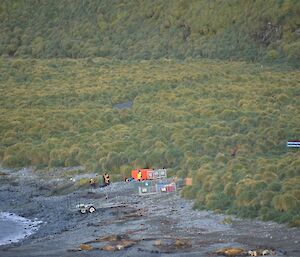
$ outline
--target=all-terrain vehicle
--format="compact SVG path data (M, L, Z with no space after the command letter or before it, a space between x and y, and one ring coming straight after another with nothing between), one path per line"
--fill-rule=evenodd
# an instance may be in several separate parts
M80 204L76 205L76 208L78 208L80 212L81 213L83 214L88 213L92 213L96 211L96 208L91 204Z

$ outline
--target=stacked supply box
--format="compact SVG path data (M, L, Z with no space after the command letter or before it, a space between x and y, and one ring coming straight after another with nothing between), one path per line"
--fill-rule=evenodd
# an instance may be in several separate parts
M148 179L149 175L148 176L149 172L152 172L152 169L134 169L136 170L132 170L131 173L133 179L137 181L138 179L138 172L140 171L142 176L141 179L142 180L148 180L149 178Z
M134 169L136 170L132 170L131 174L133 179L136 180L138 180L138 172L141 171L142 178L141 179L142 181L146 180L150 180L163 179L167 178L167 170L165 169Z
M175 192L176 190L176 183L168 181L159 181L161 182L155 181L147 181L141 186L139 186L139 195L159 194L170 193Z
M176 184L172 182L173 183L167 182L160 182L156 184L158 194L159 193L168 193L175 192L176 190Z
M141 185L140 184L138 188L139 194L139 195L143 195L156 194L157 192L156 183L153 181L144 181L146 182L142 182Z
M163 179L167 178L167 170L165 169L158 169L150 171L148 173L148 179L152 180L159 179Z

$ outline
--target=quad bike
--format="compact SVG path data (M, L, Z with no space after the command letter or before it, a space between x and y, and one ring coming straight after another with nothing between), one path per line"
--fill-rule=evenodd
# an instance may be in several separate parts
M92 213L96 211L96 208L91 204L78 204L76 207L79 209L80 213L84 214L87 213Z

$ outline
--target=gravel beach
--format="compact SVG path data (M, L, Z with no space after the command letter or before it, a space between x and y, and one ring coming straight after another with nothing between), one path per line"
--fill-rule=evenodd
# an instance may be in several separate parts
M240 219L207 211L194 211L192 208L193 202L180 198L180 190L175 193L143 196L138 195L137 184L133 182L118 182L104 188L75 187L77 181L69 176L61 176L61 172L33 172L29 168L17 171L4 171L0 178L0 212L9 212L27 219L41 221L36 232L15 243L7 244L0 246L0 256L10 257L59 256L67 257L86 256L176 256L180 257L213 256L223 256L218 250L231 247L244 249L244 253L235 256L243 256L251 250L269 249L273 251L271 256L287 256L296 257L300 256L300 229L274 223ZM93 204L97 210L93 213L81 214L75 206L80 203Z

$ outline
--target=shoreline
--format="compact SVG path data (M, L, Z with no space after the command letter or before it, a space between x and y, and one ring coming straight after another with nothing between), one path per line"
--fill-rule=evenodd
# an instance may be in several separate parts
M21 241L26 238L32 235L38 230L39 226L42 222L40 221L33 221L17 215L12 213L4 212L0 212L0 225L1 229L0 236L0 246L4 245L8 245L12 243L16 243Z

